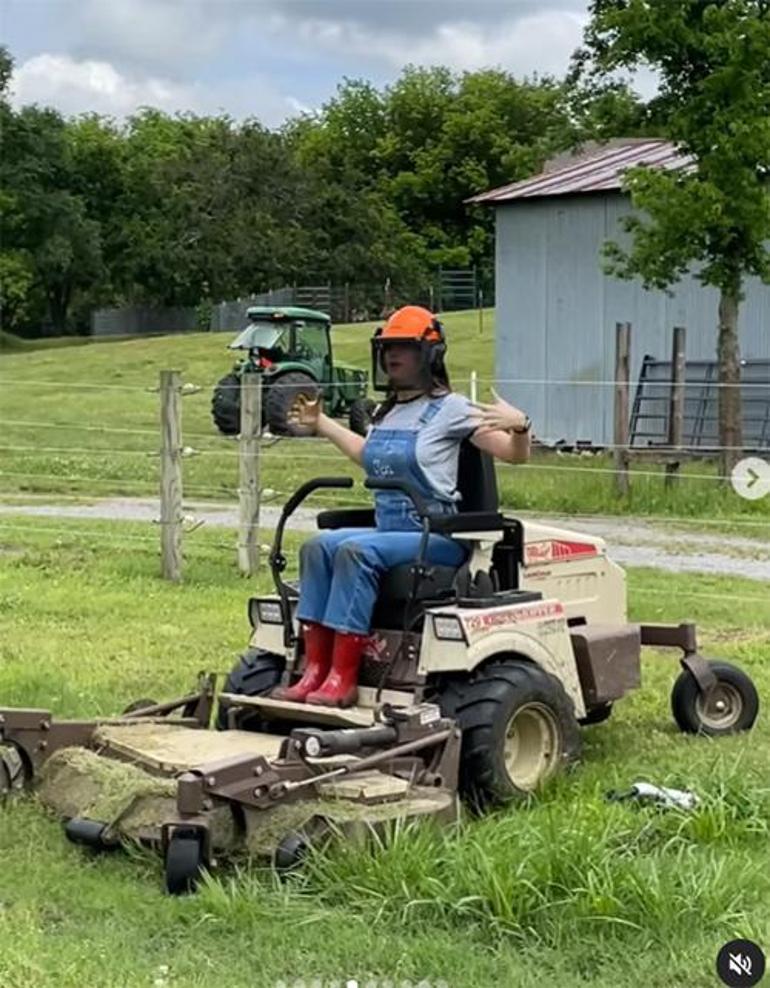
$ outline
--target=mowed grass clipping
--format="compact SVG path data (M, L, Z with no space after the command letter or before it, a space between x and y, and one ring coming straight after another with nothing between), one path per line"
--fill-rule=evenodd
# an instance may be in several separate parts
M752 734L717 741L681 736L670 719L668 695L679 666L673 654L650 654L644 660L644 688L620 702L609 723L585 730L583 763L530 802L448 830L400 828L378 847L337 850L311 861L306 872L281 888L255 861L226 869L190 900L171 900L161 895L161 861L149 852L92 858L66 843L60 827L27 798L0 809L0 984L7 986L87 985L269 986L299 983L344 984L348 979L474 986L706 986L715 984L714 957L725 940L744 935L770 948L770 727L765 710ZM246 596L269 581L243 581L235 575L219 534L199 530L181 587L160 581L156 546L142 526L56 522L0 532L0 703L47 707L64 717L116 712L136 696L168 696L187 688L201 669L227 669L247 640ZM703 652L737 662L753 677L765 702L770 688L770 594L756 581L629 571L632 620L699 622ZM694 789L703 802L693 814L608 803L604 793L640 780Z
M238 483L237 443L218 434L210 417L211 390L234 362L229 333L205 333L50 347L0 351L0 494L40 494L91 497L115 495L154 496L158 491L159 399L156 389L160 369L178 369L184 381L202 390L183 399L182 442L199 454L184 459L184 488L187 499L236 499ZM738 530L760 538L770 538L770 498L749 502L716 481L716 466L706 460L685 464L677 489L665 491L662 465L636 463L629 498L619 498L615 492L611 456L567 456L538 452L529 464L515 467L501 465L498 472L501 495L505 507L540 511L637 514L736 519ZM264 449L261 466L261 485L282 499L311 475L342 473L361 480L361 473L322 439L285 439ZM473 370L479 378L479 398L490 401L494 375L494 311L485 310L481 325L477 312L445 313L450 371L455 389L468 393ZM370 368L370 339L375 323L333 327L334 358ZM359 485L341 499L346 504L368 496ZM515 403L516 384L497 386ZM336 494L327 496L335 505L341 501Z

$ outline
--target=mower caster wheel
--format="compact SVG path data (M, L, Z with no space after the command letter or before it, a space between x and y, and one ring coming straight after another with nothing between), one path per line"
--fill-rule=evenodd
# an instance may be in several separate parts
M169 895L185 895L194 892L200 880L204 868L203 847L202 842L199 836L175 834L168 843L165 860L165 889Z
M587 710L585 717L579 719L578 722L581 726L587 726L596 725L605 722L611 716L613 709L613 704L609 702L597 706Z
M98 853L115 850L119 847L120 842L114 835L110 834L108 826L105 822L87 818L73 817L65 823L65 836L73 843Z
M756 688L750 678L743 671L729 663L720 661L711 661L709 665L716 678L716 683L703 694L700 690L695 678L689 671L683 670L675 682L671 696L672 713L678 726L683 732L719 736L747 730L753 726L759 711L759 700Z
M310 849L311 843L307 836L297 831L291 831L283 837L276 847L273 856L273 866L278 875L284 875L297 869L302 865Z

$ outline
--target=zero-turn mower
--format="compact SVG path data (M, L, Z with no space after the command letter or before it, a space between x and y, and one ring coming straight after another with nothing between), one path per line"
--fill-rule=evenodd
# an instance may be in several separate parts
M270 558L277 595L250 599L251 642L217 697L211 677L203 674L194 693L166 703L139 701L120 716L89 721L61 721L46 710L0 709L0 790L9 793L34 783L44 804L65 821L69 838L102 851L133 839L162 849L169 893L191 891L203 870L236 853L267 856L280 871L298 865L309 847L334 837L355 841L395 820L426 818L456 821L461 799L477 810L529 794L579 755L581 727L608 719L616 702L641 684L641 647L674 648L682 666L670 697L674 719L683 732L723 735L751 728L760 706L753 682L735 666L699 655L694 624L660 625L628 623L624 571L608 558L604 540L500 513L492 460L466 441L461 448L459 478L461 509L455 516L430 517L418 494L394 478L366 485L399 488L411 497L422 524L423 540L414 564L390 570L382 580L356 705L345 709L284 701L268 696L275 686L292 682L303 672L303 639L295 614L298 586L284 578L283 532L291 514L314 490L352 487L351 478L320 478L304 484L283 507ZM464 540L470 552L459 568L425 565L424 552L431 531ZM371 509L323 510L317 517L318 528L373 527Z

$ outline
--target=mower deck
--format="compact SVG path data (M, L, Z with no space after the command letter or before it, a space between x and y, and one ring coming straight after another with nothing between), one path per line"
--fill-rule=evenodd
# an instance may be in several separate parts
M346 711L271 700L254 701L240 696L229 697L230 705L245 714L259 708L284 723L305 712L305 725L287 733L204 729L210 718L212 681L204 676L199 693L109 720L79 722L57 721L46 711L0 710L0 739L20 756L29 782L36 782L41 803L66 822L68 837L102 851L132 839L164 849L169 891L186 890L203 867L213 865L217 856L241 853L270 857L278 867L293 867L311 843L343 834L347 840L362 838L391 821L430 816L448 822L458 819L457 776L460 736L452 721L441 717L438 708L425 704Z
M135 722L131 723L102 725L94 730L93 746L103 754L132 762L152 772L170 775L180 772L189 771L206 764L239 757L260 756L269 759L277 759L284 737L277 735L236 730L219 732L195 730L175 725Z

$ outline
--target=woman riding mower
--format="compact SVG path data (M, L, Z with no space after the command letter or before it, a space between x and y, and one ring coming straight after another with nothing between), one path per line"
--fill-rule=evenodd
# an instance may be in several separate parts
M373 385L386 393L365 439L323 414L319 400L299 396L289 420L331 441L342 453L365 468L368 479L398 478L411 484L426 501L430 513L456 513L459 496L456 489L460 444L467 438L479 448L509 463L526 463L530 450L530 421L527 415L495 395L495 404L475 404L451 390L445 364L446 342L443 327L431 312L418 306L405 306L394 313L372 339ZM305 670L297 684L273 690L273 697L313 704L347 707L356 702L358 670L369 638L370 624L383 572L415 560L421 536L421 524L410 497L397 490L378 490L375 494L375 529L349 528L324 532L305 542L300 551L300 592L296 616L304 628ZM462 543L444 535L430 534L425 561L435 565L460 566L468 552Z

